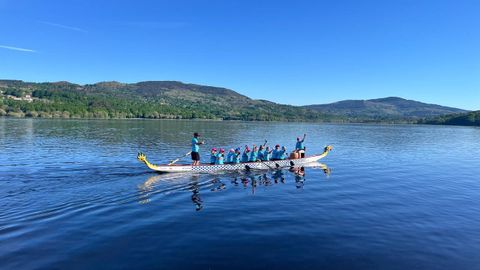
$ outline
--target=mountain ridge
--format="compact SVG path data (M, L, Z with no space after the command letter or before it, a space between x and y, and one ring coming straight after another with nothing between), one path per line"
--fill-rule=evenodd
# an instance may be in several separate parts
M319 104L300 106L281 104L261 99L253 99L228 88L202 85L177 81L146 81L131 83L124 83L116 81L104 81L91 84L78 84L65 81L36 83L17 80L0 80L1 101L0 106L0 115L24 117L100 118L173 118L272 121L309 121L342 122L413 122L423 119L456 113L465 113L465 110L396 97L389 97L364 100L345 100L327 104ZM27 94L31 96L31 100L22 100Z
M306 108L312 109L319 112L337 115L344 115L360 119L362 118L366 119L371 118L375 119L383 117L398 118L404 118L417 119L442 115L456 113L468 112L462 109L433 104L392 96L390 97L361 100L345 100L327 104L317 104L303 106Z

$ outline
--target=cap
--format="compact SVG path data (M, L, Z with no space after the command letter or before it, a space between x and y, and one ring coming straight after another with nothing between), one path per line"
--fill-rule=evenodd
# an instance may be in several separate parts
M280 147L280 145L278 143L275 147L278 148L276 147Z
M194 135L196 137L200 136L200 134L196 132L192 135Z
M226 151L222 148L220 148L220 152L224 152Z
M216 151L217 149L216 148L212 148L212 151Z
M236 151L232 148L228 151L232 152Z

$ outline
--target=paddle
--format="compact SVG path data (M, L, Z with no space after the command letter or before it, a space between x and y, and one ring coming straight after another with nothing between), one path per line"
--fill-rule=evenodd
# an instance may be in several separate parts
M273 168L266 163L262 160L260 158L260 162L262 163L268 167L272 170L274 170L274 168Z
M187 156L191 154L191 151L182 156L176 159L171 161L168 165L168 166L172 165L182 158Z

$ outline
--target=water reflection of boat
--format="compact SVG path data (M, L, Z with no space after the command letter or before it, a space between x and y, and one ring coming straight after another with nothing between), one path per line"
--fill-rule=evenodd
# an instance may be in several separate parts
M148 178L144 183L138 186L140 193L140 203L149 203L152 196L156 194L162 194L167 195L171 193L186 191L191 192L191 200L194 205L196 210L199 211L203 209L204 202L201 197L201 190L203 194L207 189L211 192L220 192L226 190L228 186L226 183L230 183L233 187L242 187L245 189L250 189L254 195L258 187L270 187L279 184L286 184L288 178L294 178L295 188L304 188L306 173L306 168L313 169L321 169L328 178L331 172L327 165L317 162L312 162L301 166L292 166L288 169L279 169L266 172L256 171L245 171L242 173L219 173L198 175L189 173L181 174L157 174ZM167 185L163 189L161 185Z
M275 169L296 166L303 166L308 163L317 162L321 159L327 156L329 152L333 149L332 146L326 146L323 153L299 159L292 159L269 161L248 162L244 163L234 164L210 165L205 165L193 166L189 164L177 165L156 165L149 162L145 154L141 153L138 154L137 159L145 164L149 169L159 172L206 172L227 171L262 170Z

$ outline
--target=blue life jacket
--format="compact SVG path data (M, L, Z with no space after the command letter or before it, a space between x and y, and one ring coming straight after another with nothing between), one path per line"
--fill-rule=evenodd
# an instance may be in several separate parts
M224 163L224 154L219 153L218 155L217 153L215 164L219 165L223 165Z
M236 152L233 158L233 163L235 164L239 164L240 162L240 155L242 154L238 153L238 155Z
M262 160L265 161L269 161L271 158L271 152L270 152L266 150L265 150L263 154L263 156Z
M248 162L249 161L249 157L247 152L243 152L241 162Z
M251 151L249 161L251 162L255 162L257 159L258 154L258 150L256 151Z
M216 154L211 154L210 161L211 164L215 164L216 160L217 159Z
M258 154L258 160L264 160L264 151L260 151L259 149Z
M234 158L235 154L234 152L229 152L227 155L226 162L229 163L233 163Z
M278 159L280 159L281 151L281 150L274 149L272 153L272 158L273 160Z

